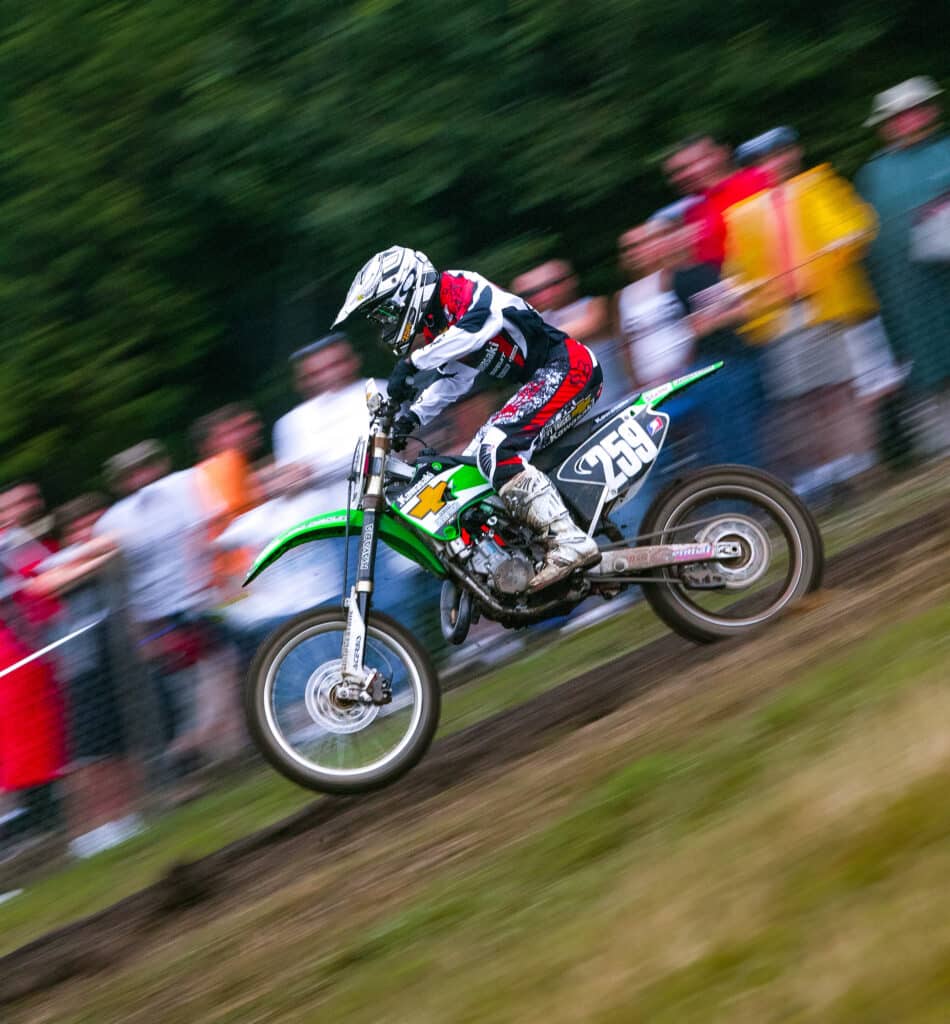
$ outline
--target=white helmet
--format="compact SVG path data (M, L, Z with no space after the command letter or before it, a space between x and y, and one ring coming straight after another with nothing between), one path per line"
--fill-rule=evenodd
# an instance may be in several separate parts
M372 257L359 271L349 289L345 302L333 324L334 329L355 313L360 312L381 326L381 340L399 356L403 356L409 348L436 289L439 275L431 261L421 252L400 246L393 246Z

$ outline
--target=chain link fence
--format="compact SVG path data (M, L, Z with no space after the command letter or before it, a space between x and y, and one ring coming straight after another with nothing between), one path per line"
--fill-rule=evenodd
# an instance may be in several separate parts
M292 613L338 595L343 555L299 548L241 601L225 602L143 627L129 613L127 569L116 559L50 593L38 592L30 582L64 561L36 555L36 540L10 529L1 536L5 586L0 598L0 893L14 891L37 876L116 848L145 833L171 809L231 785L258 767L242 726L239 682L255 648L269 629ZM769 380L769 344L748 345L740 334L723 330L702 340L683 371L721 357L727 364L722 373L670 403L672 437L647 488L626 510L619 524L633 534L649 500L668 478L703 462L751 462L782 474L819 508L871 494L886 471L944 457L950 450L950 401L944 369L950 338L950 264L882 263L878 258L871 268L891 304L853 324L834 324L802 346L786 375L798 377L801 388L796 395L778 394ZM438 586L400 560L382 558L379 603L438 649ZM608 388L599 408L633 390L627 336L590 342L604 368ZM835 379L809 376L820 358L816 346L835 347ZM463 677L475 662L464 648L450 657L440 649L445 668ZM459 439L444 425L438 443L463 443L474 416L463 408L459 414ZM481 648L502 646L495 626L483 627ZM932 296L935 280L944 305L921 305L921 288ZM914 307L912 320L893 308L894 296ZM833 431L838 442L829 456L826 441ZM888 336L891 322L900 325L896 339ZM813 390L819 401L804 401Z

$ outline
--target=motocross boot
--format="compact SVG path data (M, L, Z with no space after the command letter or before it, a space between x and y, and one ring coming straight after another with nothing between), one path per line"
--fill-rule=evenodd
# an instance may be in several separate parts
M546 551L543 566L528 584L529 592L538 591L566 577L576 570L598 564L602 558L598 545L574 523L559 494L548 477L535 467L527 463L522 472L502 486L498 493L515 519L530 528L545 545Z

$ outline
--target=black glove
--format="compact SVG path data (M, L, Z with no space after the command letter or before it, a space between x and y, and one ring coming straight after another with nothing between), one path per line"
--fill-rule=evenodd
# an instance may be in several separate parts
M402 358L397 361L389 378L388 385L388 397L399 404L415 397L417 391L409 382L409 378L417 371L408 358Z
M410 410L401 413L396 417L393 426L392 448L396 451L402 451L406 446L409 437L420 424L420 418Z

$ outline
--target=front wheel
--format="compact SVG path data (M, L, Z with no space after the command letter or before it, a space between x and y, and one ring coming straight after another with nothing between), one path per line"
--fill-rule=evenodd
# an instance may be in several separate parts
M769 474L743 466L719 466L700 470L672 484L657 497L643 519L640 532L650 536L648 544L728 542L740 553L722 561L654 570L654 581L643 585L644 594L656 614L675 631L694 641L706 643L741 634L773 620L803 596L820 585L823 568L823 547L819 529L808 509L784 483Z
M379 670L391 684L392 700L385 704L362 704L339 699L338 688L342 682L341 652L346 620L344 610L337 607L309 611L287 622L265 640L252 662L245 687L245 711L250 733L264 756L278 772L306 788L334 794L350 794L368 791L390 783L414 766L428 749L439 722L440 694L436 674L426 653L400 625L386 615L371 611L366 627L365 666Z

